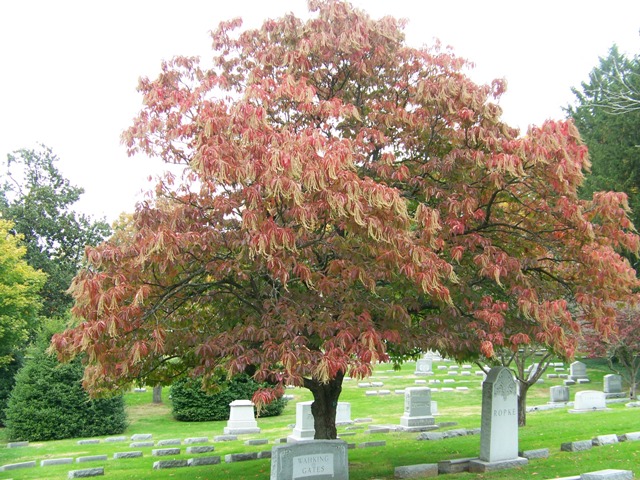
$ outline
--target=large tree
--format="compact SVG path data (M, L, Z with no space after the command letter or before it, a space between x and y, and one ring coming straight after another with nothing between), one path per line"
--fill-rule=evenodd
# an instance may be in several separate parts
M47 279L41 293L43 300L42 314L49 317L64 316L73 303L67 291L83 260L85 246L99 244L109 233L109 226L103 221L97 221L72 209L85 190L70 183L57 168L58 158L49 147L42 146L36 149L23 149L8 155L5 166L6 170L0 186L0 208L3 217L13 221L15 231L22 235L26 249L25 260L33 267L46 273Z
M600 193L591 201L579 201L577 191L588 156L571 122L549 122L523 136L500 121L500 108L492 101L503 92L503 82L477 86L463 72L467 63L441 47L417 49L405 45L400 21L387 17L376 21L343 1L309 1L313 17L306 22L291 16L265 22L260 29L237 33L240 21L224 23L213 33L214 66L205 70L195 58L177 58L164 64L158 79L140 81L145 107L124 137L131 153L140 151L185 168L182 176L169 175L159 182L154 199L140 205L132 221L88 254L89 265L74 279L75 313L83 322L52 340L62 357L87 352L86 384L97 392L141 378L190 373L212 377L219 368L231 375L246 371L260 381L303 386L312 391L316 438L335 438L335 410L344 375L367 376L375 362L430 348L461 358L493 354L494 345L515 348L534 340L570 357L575 347L573 335L578 329L568 299L604 334L612 327L614 315L607 302L628 295L637 278L616 248L638 249L621 194ZM253 396L259 402L270 400L275 393L266 389Z
M588 81L582 83L580 87L573 89L576 98L575 105L567 108L567 112L575 122L582 138L589 148L592 165L592 169L583 187L583 195L590 196L594 191L605 190L614 190L628 194L634 225L640 225L640 57L629 58L619 52L618 48L614 45L607 56L599 59L599 64L590 72ZM633 103L621 103L623 98L636 99L636 105L633 109Z

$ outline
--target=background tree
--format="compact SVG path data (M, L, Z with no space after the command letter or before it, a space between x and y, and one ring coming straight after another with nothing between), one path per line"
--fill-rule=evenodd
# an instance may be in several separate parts
M38 313L41 306L41 300L39 293L46 278L45 274L32 268L25 260L26 249L20 245L20 236L13 233L13 223L0 217L0 366L7 365L14 360L13 352L23 347L37 327L39 323Z
M629 386L629 395L631 399L637 400L638 386L640 379L640 305L619 305L617 309L617 328L614 334L608 337L603 337L595 332L590 328L585 328L584 340L586 350L590 357L606 358L612 371L622 376Z
M567 298L600 332L611 330L615 318L609 301L626 297L637 282L634 271L615 249L637 250L638 240L626 215L624 195L604 193L582 202L576 194L589 160L572 122L548 122L523 136L500 121L500 108L492 102L503 92L503 83L477 86L462 71L467 63L437 46L418 50L405 45L401 22L388 17L376 21L342 1L311 1L312 18L304 22L292 16L268 21L259 29L236 34L239 21L224 23L213 33L214 67L204 70L196 59L180 57L164 64L158 79L140 81L145 107L124 137L132 154L139 150L185 169L181 178L169 175L159 182L154 199L140 206L131 225L88 253L89 264L74 280L75 313L84 323L53 338L53 347L64 357L87 352L86 384L98 392L136 379L189 372L211 378L220 367L230 376L245 372L279 386L253 395L257 403L274 399L286 383L311 389L316 438L335 438L335 411L344 375L367 376L376 361L431 348L460 359L494 355L494 346L514 348L535 341L571 357L578 328Z
M588 146L592 165L591 173L587 177L582 191L584 196L591 196L593 192L603 190L612 190L627 193L632 213L632 220L635 225L640 225L640 58L636 57L630 59L621 54L614 44L606 58L600 58L600 64L591 71L588 81L582 83L580 88L573 89L576 99L576 105L567 108L567 112L574 121L584 141ZM636 99L635 109L631 104L621 104L622 99L627 97Z
M31 266L46 273L47 280L42 290L43 306L42 314L49 317L63 316L73 303L67 291L82 262L85 246L97 244L109 234L110 229L104 221L95 221L72 210L73 204L77 202L84 190L71 184L58 170L56 164L58 159L49 148L42 146L33 150L23 149L8 155L0 192L0 207L3 217L14 222L14 230L22 235L27 249L25 259Z
M30 350L23 366L16 376L16 383L11 393L6 411L6 431L8 439L33 441L109 435L122 433L127 425L123 395L113 396L109 398L91 399L82 386L83 368L80 357L66 364L60 364L54 356L45 351L53 331L60 331L62 326L59 320L47 324Z

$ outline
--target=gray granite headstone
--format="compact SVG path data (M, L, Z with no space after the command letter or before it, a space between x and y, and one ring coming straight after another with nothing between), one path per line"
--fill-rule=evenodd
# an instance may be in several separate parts
M573 380L577 381L581 379L588 379L586 372L586 365L579 361L574 361L570 366L570 371L569 378Z
M608 374L603 377L604 385L603 391L608 394L617 393L622 393L622 376L615 374Z
M404 413L400 420L401 426L409 430L427 426L431 426L435 424L435 420L431 412L431 389L427 387L410 387L405 389L405 400Z
M315 440L274 446L272 450L270 480L325 480L329 479L336 480L348 480L349 476L348 470L347 443L341 440Z
M312 401L306 401L296 403L296 422L292 434L287 437L289 442L295 442L314 439L315 433L314 419L311 410Z
M223 433L229 435L260 433L261 430L258 426L255 418L254 409L254 404L249 400L235 400L230 403L230 414L227 426L223 428Z
M564 403L569 401L569 388L566 386L552 386L550 389L550 403Z
M518 424L517 387L511 371L505 367L494 367L489 372L483 384L481 423L481 440L479 460L470 462L470 471L475 473L510 468L528 463L527 459L518 456Z
M428 375L432 374L432 358L426 356L416 361L415 375Z

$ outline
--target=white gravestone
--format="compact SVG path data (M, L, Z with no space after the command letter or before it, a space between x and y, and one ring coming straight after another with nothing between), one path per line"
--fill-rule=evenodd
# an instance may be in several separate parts
M622 376L615 374L608 374L603 377L604 382L604 386L603 391L607 394L617 394L622 393Z
M274 446L271 452L271 471L270 480L295 480L299 479L306 480L349 480L348 468L347 443L341 440L316 440L312 442L301 442Z
M483 384L481 425L481 440L479 460L470 461L469 472L480 473L495 470L499 470L527 464L529 460L518 456L518 422L517 387L511 371L505 367L494 367L489 372Z
M313 440L315 435L314 419L311 410L312 401L296 402L296 423L294 428L292 434L287 437L287 442L295 442L309 440Z
M346 425L354 423L351 419L351 404L348 402L338 402L336 410L336 425Z
M574 408L568 411L572 413L580 413L592 411L605 410L606 408L606 397L604 392L592 390L586 390L575 393Z
M551 386L550 389L550 403L565 403L569 401L569 388L566 386Z
M405 389L405 400L404 413L400 420L400 423L404 430L417 431L424 429L435 424L435 419L431 412L431 389L427 387L410 387Z
M230 406L230 416L226 426L223 430L225 435L245 434L260 433L261 429L257 425L254 412L254 404L249 400L235 400L229 404Z
M432 369L432 358L426 356L416 361L415 375L429 375L433 374Z
M570 365L570 369L569 378L575 381L582 379L588 379L586 372L586 365L579 361L575 361Z

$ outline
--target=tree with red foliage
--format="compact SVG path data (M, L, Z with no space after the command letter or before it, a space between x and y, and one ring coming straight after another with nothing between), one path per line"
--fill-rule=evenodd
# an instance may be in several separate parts
M621 376L629 384L629 397L636 401L638 385L640 381L640 305L620 305L616 310L616 328L613 334L605 338L588 326L584 329L584 346L590 358L606 358L612 371Z
M376 20L345 2L310 0L311 18L305 22L291 15L264 23L261 28L238 33L239 21L223 23L213 34L213 67L204 69L197 59L180 57L164 64L157 80L140 80L145 107L123 137L132 155L139 151L185 169L181 178L171 174L159 181L154 197L139 206L132 222L99 247L88 250L88 265L74 280L75 314L83 322L52 339L52 345L64 359L84 351L89 364L85 384L97 392L141 378L160 379L186 373L209 377L222 368L229 376L245 371L275 387L255 394L256 403L268 401L288 384L310 389L317 438L336 438L335 411L344 376L366 377L375 363L432 348L460 359L492 354L494 345L516 347L533 339L570 356L578 327L568 306L571 299L600 332L611 328L614 316L608 305L612 299L624 298L636 282L633 270L615 249L638 249L620 194L603 193L584 203L575 194L588 164L587 152L571 122L549 122L523 136L500 121L500 109L494 102L504 90L503 81L477 86L463 72L468 63L440 47L417 49L405 45L401 22L389 17Z

